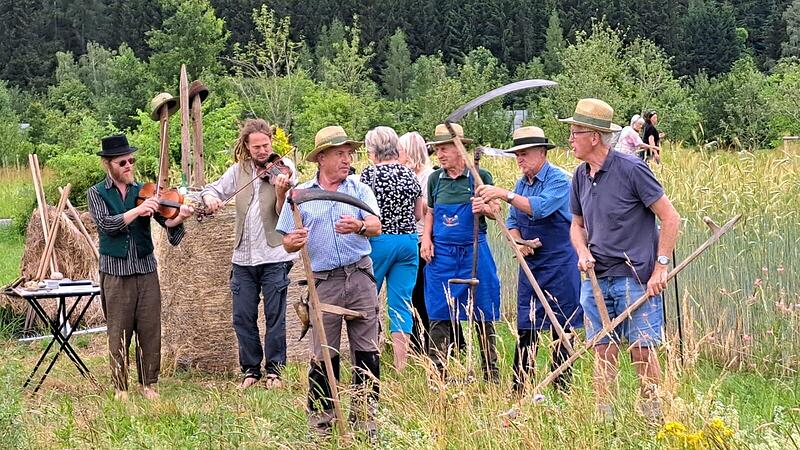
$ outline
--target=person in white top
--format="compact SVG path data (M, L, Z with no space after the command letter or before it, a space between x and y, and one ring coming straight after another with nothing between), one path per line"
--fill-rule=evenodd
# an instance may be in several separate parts
M247 119L242 126L234 149L235 163L217 181L206 186L201 192L203 202L211 213L217 211L227 199L236 193L235 240L230 283L233 305L233 326L238 339L240 367L245 377L238 387L249 388L261 379L261 362L265 360L267 388L282 387L280 374L286 363L286 326L285 321L287 290L289 283L288 274L298 253L287 253L282 244L283 237L275 228L288 191L297 179L297 172L291 161L274 153L271 145L275 129L262 119ZM262 294L266 327L263 348L258 327L258 308ZM275 176L267 169L278 160L286 169Z
M639 133L640 133L645 121L640 115L636 114L631 118L630 125L622 129L618 140L616 150L622 153L633 155L636 155L642 149L658 150L658 147L644 143Z
M428 179L433 170L431 166L424 138L417 132L409 132L401 136L398 141L399 161L407 167L413 170L422 189L423 217L427 211L427 193ZM420 257L416 283L412 295L412 304L414 320L411 337L411 348L421 353L427 352L426 338L429 324L424 295L424 274L425 260ZM416 222L417 235L421 237L424 226L422 220Z

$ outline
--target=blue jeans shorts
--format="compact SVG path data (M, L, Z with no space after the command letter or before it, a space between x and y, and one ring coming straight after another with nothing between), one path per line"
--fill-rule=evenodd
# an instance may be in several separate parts
M631 346L650 347L658 346L662 340L662 332L664 323L663 310L663 300L661 295L652 297L638 308L611 333L599 340L596 344L606 344L610 342L612 337L617 344L625 337ZM646 292L646 284L640 284L634 277L605 277L597 279L605 300L605 304L612 321ZM591 282L587 279L582 282L581 289L580 302L585 314L587 340L593 339L602 329L602 324L593 293Z

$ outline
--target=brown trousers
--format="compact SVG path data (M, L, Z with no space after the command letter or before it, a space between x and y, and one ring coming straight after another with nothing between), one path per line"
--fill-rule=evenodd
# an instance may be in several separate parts
M119 390L128 390L128 380L129 348L135 333L136 359L139 385L149 385L157 382L160 371L161 345L161 297L159 281L157 272L127 276L117 276L100 273L100 280L103 310L107 324L108 347L112 380L115 388Z

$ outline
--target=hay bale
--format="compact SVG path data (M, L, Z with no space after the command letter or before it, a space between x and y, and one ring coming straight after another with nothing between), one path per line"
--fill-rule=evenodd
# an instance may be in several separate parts
M71 217L62 212L59 218L61 221L53 250L59 270L66 278L76 279L90 279L97 282L99 278L99 264L90 245L74 223ZM32 214L27 227L25 247L21 263L21 275L29 280L35 278L41 256L46 248L38 208ZM92 326L104 323L104 319L100 303L97 298L85 313L84 320L87 325ZM18 298L6 300L16 314L24 314L28 306L27 302ZM56 302L44 301L43 306L49 314L54 315L56 310ZM56 217L56 208L47 205L48 223L52 224ZM92 224L92 228L88 230L97 244L96 228ZM76 311L83 306L79 305Z
M200 223L191 218L185 222L186 234L180 245L175 248L168 243L165 231L160 227L153 227L153 238L158 265L162 295L162 354L181 368L191 368L214 373L239 371L237 340L232 325L232 299L229 286L235 215L235 209L230 206ZM294 281L305 278L302 263L298 257L289 277L293 282L288 289L286 318L287 326L287 356L290 361L307 361L310 335L298 343L301 327L292 305L297 301L303 291ZM265 328L262 307L259 311L259 329L263 335ZM348 353L347 348L344 344L342 353Z

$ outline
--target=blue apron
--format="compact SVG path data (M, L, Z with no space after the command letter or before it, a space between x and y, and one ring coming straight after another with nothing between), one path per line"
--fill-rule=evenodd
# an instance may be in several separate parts
M571 223L558 211L546 217L532 221L528 215L515 208L515 218L522 238L528 240L538 238L543 245L525 258L528 265L541 288L559 323L564 326L568 323L574 328L583 327L583 311L580 305L580 273L577 267L577 256L571 244L569 232ZM550 329L551 323L522 269L520 269L518 287L518 313L517 324L519 330L542 329Z
M429 319L441 321L451 320L451 314L444 291L449 287L451 295L458 303L458 320L468 320L467 304L469 289L468 285L453 284L448 286L448 280L454 278L470 279L471 275L472 259L473 222L474 218L471 202L456 204L439 204L437 200L440 182L433 195L434 203L433 246L434 256L425 268L425 301ZM478 250L477 277L480 281L476 290L476 297L473 307L473 319L477 321L495 321L500 319L499 281L496 266L486 239L486 231L480 231L478 238ZM469 174L470 188L474 193L474 182Z

